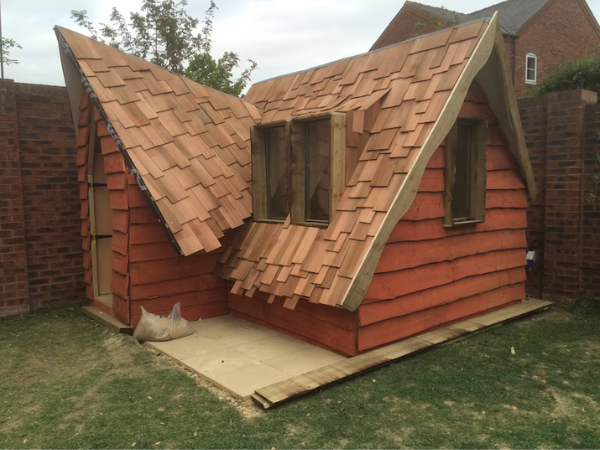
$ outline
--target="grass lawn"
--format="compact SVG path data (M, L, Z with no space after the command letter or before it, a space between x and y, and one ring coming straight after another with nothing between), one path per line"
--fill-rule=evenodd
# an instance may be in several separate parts
M600 448L600 309L590 306L571 312L558 308L433 350L263 413L252 407L242 408L198 383L196 379L145 350L130 337L116 335L71 308L43 310L16 320L0 322L0 448L309 448Z

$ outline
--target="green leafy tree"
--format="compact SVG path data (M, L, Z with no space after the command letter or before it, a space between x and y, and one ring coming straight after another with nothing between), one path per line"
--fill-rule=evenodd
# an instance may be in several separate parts
M554 66L552 71L546 77L543 82L539 83L535 88L530 91L531 96L541 96L552 92L556 92L579 89L584 89L600 93L600 53L592 56L588 56L577 60L566 61L560 64Z
M86 10L71 10L71 15L77 24L87 29L92 38L176 73L181 74L202 84L239 97L250 80L251 73L257 66L254 61L249 60L250 64L236 80L232 71L240 65L240 59L237 53L229 51L216 60L212 55L212 36L214 13L218 8L214 1L210 0L210 5L206 12L202 28L197 32L201 20L186 14L187 0L143 0L140 11L130 13L129 21L114 7L109 18L111 24L99 23L97 27L90 20Z
M12 49L23 49L14 39L8 38L2 37L4 38L0 38L0 59L3 65L19 64L19 61L10 57Z

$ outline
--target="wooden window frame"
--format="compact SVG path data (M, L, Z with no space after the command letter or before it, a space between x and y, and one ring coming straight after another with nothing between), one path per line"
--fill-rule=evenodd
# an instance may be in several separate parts
M96 150L97 124L95 118L94 110L90 115L87 164L88 204L89 230L91 237L90 248L92 263L92 280L93 296L95 301L102 303L111 308L113 303L112 292L100 294L99 269L99 254L97 242L98 237L96 223L96 205L94 188L96 184L93 176Z
M263 125L256 125L251 128L251 158L252 180L253 216L255 221L274 223L283 223L286 219L279 219L269 218L268 213L267 182L267 169L266 148L265 131L269 129L284 127L286 136L286 152L288 157L288 161L291 161L290 134L291 125L289 121L279 121ZM289 196L290 190L288 185L288 194ZM288 197L288 205L291 200ZM289 175L287 178L289 184Z
M252 182L253 208L253 219L260 222L279 223L285 222L284 220L269 218L267 204L265 129L285 126L286 131L288 158L290 162L290 174L288 178L289 209L291 224L316 227L328 227L337 209L338 204L346 188L346 113L329 113L253 126L251 131ZM306 221L305 197L306 187L306 162L305 141L306 123L329 120L331 132L330 149L329 221Z
M538 65L538 59L536 55L532 53L528 53L526 56L525 74L525 78L526 84L532 85L536 85L537 83ZM534 78L532 79L529 78L529 66L528 68L529 59L533 59L535 61L535 65Z
M446 139L446 144L444 150L445 163L444 176L445 183L444 198L444 207L445 211L444 222L444 227L451 227L470 224L481 223L485 221L485 207L487 168L487 141L488 121L483 118L461 116L457 120ZM456 172L456 150L458 135L458 126L459 122L469 122L472 126L471 144L477 149L471 155L471 168L470 193L471 217L466 220L453 218L453 203Z
M337 206L346 187L346 115L342 113L327 113L327 114L295 119L291 122L291 140L292 158L291 189L293 201L290 210L292 223L301 225L323 227L327 227L334 216ZM330 144L330 173L329 196L329 220L325 221L306 220L306 145L305 141L306 133L306 124L312 122L329 120L331 133Z

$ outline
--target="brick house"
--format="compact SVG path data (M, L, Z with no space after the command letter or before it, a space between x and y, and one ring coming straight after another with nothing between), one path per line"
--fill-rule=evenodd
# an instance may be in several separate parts
M555 64L567 59L578 59L598 51L600 47L600 27L585 0L509 0L481 10L467 14L407 1L374 44L370 50L381 48L410 38L418 34L428 33L440 29L490 16L498 10L503 32L508 59L510 63L514 86L518 97L524 97L529 89L545 78Z

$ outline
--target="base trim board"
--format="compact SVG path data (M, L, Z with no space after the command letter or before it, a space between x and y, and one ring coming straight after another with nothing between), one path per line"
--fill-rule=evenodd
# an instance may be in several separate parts
M90 306L84 306L81 308L81 312L92 319L114 331L114 332L126 334L133 334L133 327L127 325L115 318L101 311L94 307Z
M259 405L266 409L311 392L323 387L377 368L460 338L470 334L488 329L529 314L545 310L551 306L552 302L535 299L531 299L521 303L455 323L447 327L438 329L383 347L368 352L308 373L291 378L257 390L252 396L253 400Z

